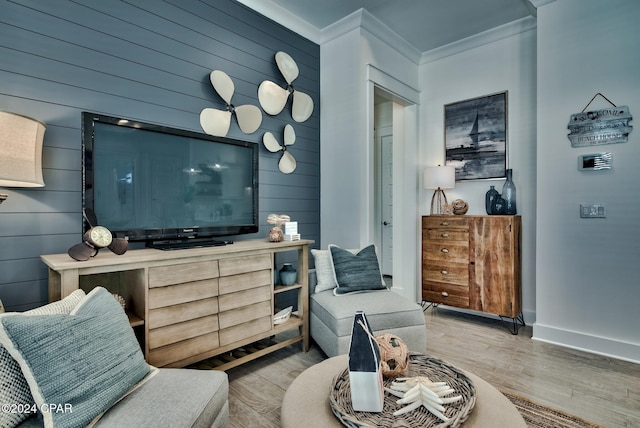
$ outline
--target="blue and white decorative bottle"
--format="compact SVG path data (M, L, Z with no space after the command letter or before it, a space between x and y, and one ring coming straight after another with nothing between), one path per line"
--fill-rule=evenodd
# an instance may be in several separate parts
M501 195L505 202L504 205L504 214L511 215L517 214L516 201L516 188L514 183L512 179L512 169L506 169L506 180L503 186L502 195Z

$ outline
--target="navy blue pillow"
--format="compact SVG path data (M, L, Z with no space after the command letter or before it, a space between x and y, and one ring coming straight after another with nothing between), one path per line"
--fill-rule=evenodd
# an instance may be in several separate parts
M329 249L331 255L335 279L338 286L334 290L334 294L339 295L354 292L358 292L376 290L386 290L387 288L383 282L374 245L370 245L364 248L355 254L349 251L333 245L329 245Z

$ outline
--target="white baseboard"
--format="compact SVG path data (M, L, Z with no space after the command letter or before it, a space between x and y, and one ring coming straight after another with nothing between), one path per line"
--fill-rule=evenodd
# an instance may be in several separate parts
M636 363L640 363L640 345L587 334L534 323L533 326L533 335L532 339L600 355Z

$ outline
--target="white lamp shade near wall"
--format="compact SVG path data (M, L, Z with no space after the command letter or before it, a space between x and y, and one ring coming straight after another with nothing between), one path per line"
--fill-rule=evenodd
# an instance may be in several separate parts
M431 214L443 214L443 205L448 203L443 189L450 189L455 187L455 167L449 166L429 166L424 169L423 182L424 189L435 189L431 202Z
M17 114L0 111L0 187L44 187L42 172L42 153L43 139L46 126L37 120Z
M424 168L423 185L425 189L450 189L455 187L455 167L451 166L429 166Z

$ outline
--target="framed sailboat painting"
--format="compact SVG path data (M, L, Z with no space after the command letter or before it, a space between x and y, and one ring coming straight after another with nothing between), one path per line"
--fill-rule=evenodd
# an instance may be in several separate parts
M456 168L456 181L503 178L506 174L507 164L507 91L444 105L444 116L446 164Z

